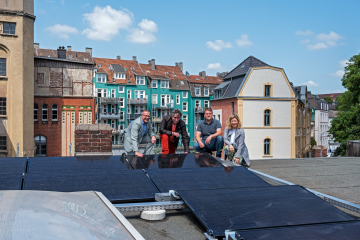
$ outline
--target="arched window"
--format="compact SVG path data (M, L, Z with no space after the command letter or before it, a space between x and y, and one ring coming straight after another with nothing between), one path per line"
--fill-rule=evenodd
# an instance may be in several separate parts
M52 121L58 121L58 107L55 103L53 106L52 104Z
M34 103L34 122L37 122L38 120L38 104L36 103Z
M271 139L267 138L264 140L264 155L271 155Z
M264 111L264 126L271 126L271 110L268 109Z
M46 146L46 137L41 135L37 135L39 136L35 136L34 140L35 140L36 149L35 156L47 156L46 153L47 155Z
M42 109L42 121L48 121L48 106L47 104L43 104Z

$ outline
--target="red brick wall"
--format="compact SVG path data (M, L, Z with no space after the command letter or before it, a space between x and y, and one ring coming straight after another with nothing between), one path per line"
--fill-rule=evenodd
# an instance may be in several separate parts
M312 151L311 152L311 156L312 158L321 157L327 157L327 150L326 148L322 149L318 149L314 147Z
M75 127L79 122L79 106L92 106L93 102L92 98L61 98L39 97L35 97L34 102L38 104L38 123L34 125L34 136L42 135L46 137L47 141L47 155L52 157L57 156L61 156L61 120L62 119L61 112L63 105L70 105L75 106ZM47 103L48 107L48 120L47 124L43 124L41 120L42 118L42 105ZM58 122L52 122L51 108L53 104L58 104Z
M76 126L75 135L75 150L76 154L81 153L112 153L112 131L109 125L85 124L80 124Z

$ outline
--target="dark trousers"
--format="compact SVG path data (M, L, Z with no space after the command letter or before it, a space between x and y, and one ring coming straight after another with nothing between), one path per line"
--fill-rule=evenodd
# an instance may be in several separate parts
M202 142L205 146L205 148L200 148L199 143L196 142L193 147L195 151L200 152L207 152L212 153L210 152L214 151L218 152L216 154L217 157L221 157L221 151L224 145L223 137L221 136L217 136L217 137L212 139L210 143L211 144L205 144L205 140L202 140Z

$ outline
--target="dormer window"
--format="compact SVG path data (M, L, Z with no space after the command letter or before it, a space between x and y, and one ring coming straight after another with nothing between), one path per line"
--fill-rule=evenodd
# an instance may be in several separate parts
M169 88L169 81L165 80L161 80L161 88Z
M98 74L97 78L97 82L104 83L106 82L106 74Z
M177 77L175 74L172 76L176 78Z
M115 79L126 79L126 74L124 73L114 73Z
M133 70L135 70L135 68L133 67L130 68Z
M152 80L151 85L152 88L157 88L157 80Z
M165 72L166 76L168 73L169 72Z
M197 96L201 96L200 87L195 87L195 95Z
M145 85L145 76L136 76L136 84L139 85Z
M204 96L209 96L209 87L204 87Z

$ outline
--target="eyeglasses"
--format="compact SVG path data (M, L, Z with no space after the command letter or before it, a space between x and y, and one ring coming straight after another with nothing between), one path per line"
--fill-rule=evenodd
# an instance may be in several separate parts
M180 117L172 117L175 119L180 119Z

